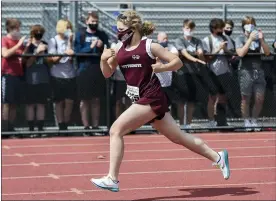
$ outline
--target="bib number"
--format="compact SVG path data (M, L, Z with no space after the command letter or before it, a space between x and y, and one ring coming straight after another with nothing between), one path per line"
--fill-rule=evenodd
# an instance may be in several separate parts
M140 99L139 92L139 88L137 87L127 85L126 95L130 98L133 103L134 103Z

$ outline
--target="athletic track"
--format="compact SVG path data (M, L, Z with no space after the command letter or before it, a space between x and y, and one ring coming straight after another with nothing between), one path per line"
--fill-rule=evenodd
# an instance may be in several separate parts
M210 161L190 151L172 143L160 135L129 135L125 137L125 157L121 168L120 183L120 193L114 193L96 188L90 182L90 178L103 176L108 171L109 137L86 137L31 139L16 139L2 140L2 200L9 200L182 200L186 199L197 200L201 199L210 200L276 200L276 132L261 132L259 133L216 133L194 134L205 140L207 144L216 150L227 148L230 156L231 177L228 181L224 180L219 170L212 166ZM99 154L106 158L99 159Z

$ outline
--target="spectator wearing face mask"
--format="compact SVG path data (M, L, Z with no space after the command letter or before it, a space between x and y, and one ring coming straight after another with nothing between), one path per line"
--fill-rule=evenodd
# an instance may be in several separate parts
M25 36L21 37L20 28L21 24L19 20L15 19L7 19L5 24L7 33L7 35L2 37L2 57L1 74L2 72L1 79L1 85L2 91L1 95L2 99L2 131L14 131L13 123L16 117L16 105L19 104L22 99L22 92L21 88L22 84L23 69L22 66L21 57L14 56L17 54L22 54L23 50L24 50L23 45L24 39L25 41Z
M233 54L236 54L235 40L232 38L232 34L234 29L234 23L232 20L228 19L226 21L225 19L224 35L227 39L229 43L228 46L229 50L232 55L231 57L231 54L228 58L228 61L232 75L231 77L232 83L238 83L232 85L232 89L233 89L231 93L232 94L229 98L229 102L228 107L229 105L229 111L231 111L233 116L236 117L240 117L240 108L235 107L240 104L240 100L236 97L240 97L240 90L238 82L238 70L240 62L240 57L239 57Z
M236 52L235 47L235 42L233 38L231 36L233 32L234 26L234 22L231 20L227 19L226 21L225 19L224 35L227 39L229 42L228 47L229 51L232 51L230 52L234 53ZM229 60L231 67L236 70L238 68L239 62L240 61L238 57L234 56L232 56Z
M216 87L216 92L211 94L210 93L208 104L208 114L210 122L210 127L219 126L224 126L228 125L226 118L226 104L227 102L226 93L229 93L231 91L231 87L230 70L227 56L223 55L228 53L230 49L229 45L231 41L228 40L223 34L223 28L225 27L224 20L215 18L210 21L209 27L211 34L203 39L203 47L205 52L208 53L217 54L214 56L206 56L206 57L210 71L210 75L212 80Z
M60 130L67 130L68 125L73 107L74 100L76 99L76 72L72 60L70 56L74 54L73 47L73 38L72 25L70 21L61 19L57 22L56 29L57 34L55 37L51 38L48 44L48 50L49 54L65 54L69 56L60 56L49 57L49 61L53 64L51 68L52 84L53 94L53 98L55 105L55 110L56 116Z
M187 94L182 101L183 103L179 103L178 107L178 111L180 118L180 124L184 124L184 102L187 102L187 122L185 126L187 128L191 128L191 126L194 110L194 105L197 101L197 93L199 85L199 81L201 80L203 81L202 77L199 74L201 68L205 68L205 66L201 66L206 64L204 60L203 49L201 40L200 40L193 36L196 26L194 22L190 19L185 19L183 22L183 31L184 35L176 39L175 44L177 50L181 52L181 53L184 58L184 65L182 69L183 73L182 77L183 79L182 85L187 88Z
M231 20L227 19L227 21L226 19L224 23L225 25L223 31L225 36L227 37L231 37L229 38L232 39L231 36L233 32L234 26L234 22ZM229 45L230 49L234 49L235 45L235 44L234 40L229 41L231 42L231 46L230 47Z
M241 57L241 65L239 74L240 82L240 86L242 98L241 109L242 115L245 120L244 123L247 128L247 132L251 130L250 127L257 127L257 119L262 109L263 104L266 85L265 77L263 69L261 67L262 65L261 56L247 56L248 53L263 53L266 55L270 55L270 50L264 39L264 35L261 29L256 29L256 22L254 18L247 15L242 21L243 34L237 37L235 41L236 45L236 50L237 54ZM250 118L250 113L249 108L252 95L254 98L254 104L252 112L252 118ZM258 128L256 128L256 130L261 130Z
M166 72L156 73L156 75L158 78L160 82L162 89L166 92L168 96L171 101L175 101L174 98L176 97L171 96L170 92L171 92L170 90L172 86L172 73L174 72L168 71ZM170 43L169 42L167 34L164 32L159 32L157 36L157 42L163 47L172 53L178 56L179 54L175 46Z
M158 43L169 51L178 56L179 54L176 48L171 44L169 44L169 42L167 34L164 32L159 32L157 36L157 41ZM163 73L158 73L156 74L159 79L160 82L162 87L166 87L171 85L172 77L172 72L161 72Z
M84 125L85 129L90 129L91 127L89 115L91 110L92 128L97 129L99 125L100 115L100 99L106 96L106 86L105 79L102 74L100 67L100 57L91 56L89 57L78 57L78 74L77 78L78 92L78 98L81 100L80 107L81 116L83 125ZM75 51L78 53L95 53L101 55L105 46L109 49L108 37L106 33L98 29L99 18L97 12L92 12L87 15L86 22L87 27L81 30L76 33L75 45Z
M49 69L46 61L47 57L24 57L23 62L26 69L25 72L25 77L27 86L26 87L26 116L28 123L30 131L34 131L35 124L37 125L39 131L43 131L44 122L45 114L45 105L49 97L50 88L49 83L50 82L49 77ZM47 43L41 39L44 35L45 31L44 27L40 25L35 25L31 27L30 36L30 40L26 47L26 53L36 55L47 54ZM37 122L34 121L36 116Z

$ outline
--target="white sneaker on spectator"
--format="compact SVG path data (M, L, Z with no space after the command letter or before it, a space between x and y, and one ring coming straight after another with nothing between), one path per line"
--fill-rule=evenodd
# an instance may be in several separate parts
M249 128L253 126L252 125L249 119L245 119L244 121L244 125L246 129L247 133L248 132L252 131L252 128Z
M210 121L209 122L209 127L216 127L217 126L217 122L213 120L212 120Z
M193 132L191 124L188 124L184 125L184 128L188 130L185 130L189 133Z
M254 129L255 132L257 132L261 131L261 128L257 126L259 126L256 119L252 119L251 124L252 127L256 127Z

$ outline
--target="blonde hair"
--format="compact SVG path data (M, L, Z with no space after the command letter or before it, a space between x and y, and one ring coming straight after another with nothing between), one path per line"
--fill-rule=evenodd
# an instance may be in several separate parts
M56 26L56 30L57 34L64 34L64 33L68 28L72 29L72 23L68 20L67 20L62 19L58 21Z
M142 20L139 14L135 11L129 10L131 11L126 11L119 15L117 21L119 21L121 22L132 29L139 31L139 32L141 35L142 36L147 36L153 33L155 29L155 25L152 22L148 21L144 21L142 24Z

